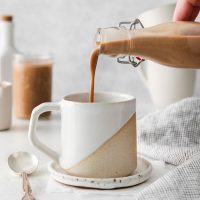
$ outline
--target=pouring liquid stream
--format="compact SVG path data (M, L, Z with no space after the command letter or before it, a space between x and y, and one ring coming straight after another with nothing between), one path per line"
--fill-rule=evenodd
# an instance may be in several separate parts
M97 45L96 49L95 47L91 53L90 58L90 91L89 102L94 102L94 91L95 77L95 73L98 60L99 54L99 48Z

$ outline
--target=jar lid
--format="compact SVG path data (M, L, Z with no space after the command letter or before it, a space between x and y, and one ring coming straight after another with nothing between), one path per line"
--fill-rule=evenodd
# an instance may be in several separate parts
M4 21L11 22L13 20L13 16L9 15L4 15L0 16L0 21Z
M51 63L53 62L53 58L52 54L48 53L50 54L28 54L18 53L13 55L14 59L14 61L16 61L28 63L30 62L31 63Z

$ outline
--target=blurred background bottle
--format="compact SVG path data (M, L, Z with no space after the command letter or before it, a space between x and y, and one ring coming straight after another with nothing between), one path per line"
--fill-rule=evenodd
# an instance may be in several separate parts
M13 54L16 53L16 49L14 43L14 36L13 31L14 33L13 17L9 15L3 15L5 16L0 16L0 81L5 81L12 82L12 68Z

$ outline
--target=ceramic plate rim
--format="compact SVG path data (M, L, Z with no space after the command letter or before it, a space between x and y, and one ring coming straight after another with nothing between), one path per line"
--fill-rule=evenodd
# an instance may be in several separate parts
M64 184L74 186L89 188L104 189L110 189L128 187L132 186L137 185L149 179L152 171L152 164L147 160L143 158L138 156L138 158L137 159L146 164L146 165L145 169L140 172L138 172L135 174L124 177L112 178L89 178L74 176L69 175L69 174L57 171L54 166L56 165L60 167L59 164L54 161L50 162L48 169L51 174L51 177L58 182ZM135 180L138 176L138 180L135 181Z

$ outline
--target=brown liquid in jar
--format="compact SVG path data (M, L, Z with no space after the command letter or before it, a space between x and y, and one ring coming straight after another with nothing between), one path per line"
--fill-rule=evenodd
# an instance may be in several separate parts
M14 104L16 116L19 118L28 119L30 118L32 110L37 106L42 103L51 101L52 69L52 63L50 62L39 62L23 61L19 62L14 62L13 87L14 103ZM43 118L45 116L49 116L50 112L49 112L42 114Z

